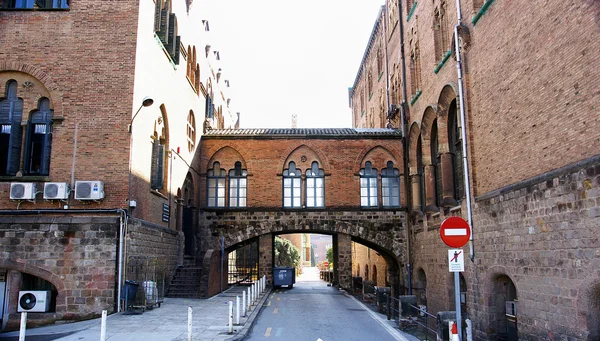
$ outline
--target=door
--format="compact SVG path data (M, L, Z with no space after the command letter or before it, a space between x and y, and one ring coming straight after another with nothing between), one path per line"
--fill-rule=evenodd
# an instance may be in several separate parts
M507 337L508 341L518 341L517 322L517 301L506 301L506 325Z
M184 235L185 240L184 247L184 255L189 255L194 256L194 238L193 223L194 209L190 207L184 207L183 210L183 219L182 224L183 224L182 228Z

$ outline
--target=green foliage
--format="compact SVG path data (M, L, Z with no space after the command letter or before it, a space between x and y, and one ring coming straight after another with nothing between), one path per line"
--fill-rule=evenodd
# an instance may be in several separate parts
M333 248L328 248L326 254L326 258L329 263L329 264L333 264Z
M299 265L300 255L299 249L292 244L289 240L276 236L274 242L275 266L291 266L296 267Z

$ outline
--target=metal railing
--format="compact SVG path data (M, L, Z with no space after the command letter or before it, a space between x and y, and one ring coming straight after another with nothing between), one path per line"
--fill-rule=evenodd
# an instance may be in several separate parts
M417 326L419 334L418 336L422 339L424 336L424 340L437 340L437 325L438 321L436 316L426 311L423 306L417 306L410 304L408 304L418 315L409 319ZM436 329L429 328L430 318L432 318ZM411 326L406 326L408 330Z

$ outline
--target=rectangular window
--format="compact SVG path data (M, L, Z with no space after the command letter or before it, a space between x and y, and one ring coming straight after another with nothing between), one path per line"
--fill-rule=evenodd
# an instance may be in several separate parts
M371 177L360 178L361 190L361 206L366 207L378 207L377 177L369 178Z
M225 178L217 177L213 178L208 178L208 202L207 207L225 207Z
M396 177L390 178L382 177L382 205L385 207L400 207L399 197L400 189L399 182L399 178L394 178Z
M307 207L324 207L324 178L314 178L306 177L307 190L306 194L307 198Z
M284 207L301 207L301 178L284 178Z
M229 191L229 207L246 207L246 178L230 178L229 185L230 186Z
M19 9L65 9L69 8L67 0L2 0L2 8Z

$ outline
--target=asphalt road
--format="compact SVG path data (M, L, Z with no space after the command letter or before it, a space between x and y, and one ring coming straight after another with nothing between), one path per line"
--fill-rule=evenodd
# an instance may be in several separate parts
M373 312L352 298L332 287L328 287L326 282L310 276L300 276L291 290L285 287L274 290L267 300L251 331L245 340L257 341L262 340L272 340L315 341L319 340L326 341L375 340L379 341L396 340L406 340L385 323L380 321L383 317L376 318L377 314Z

